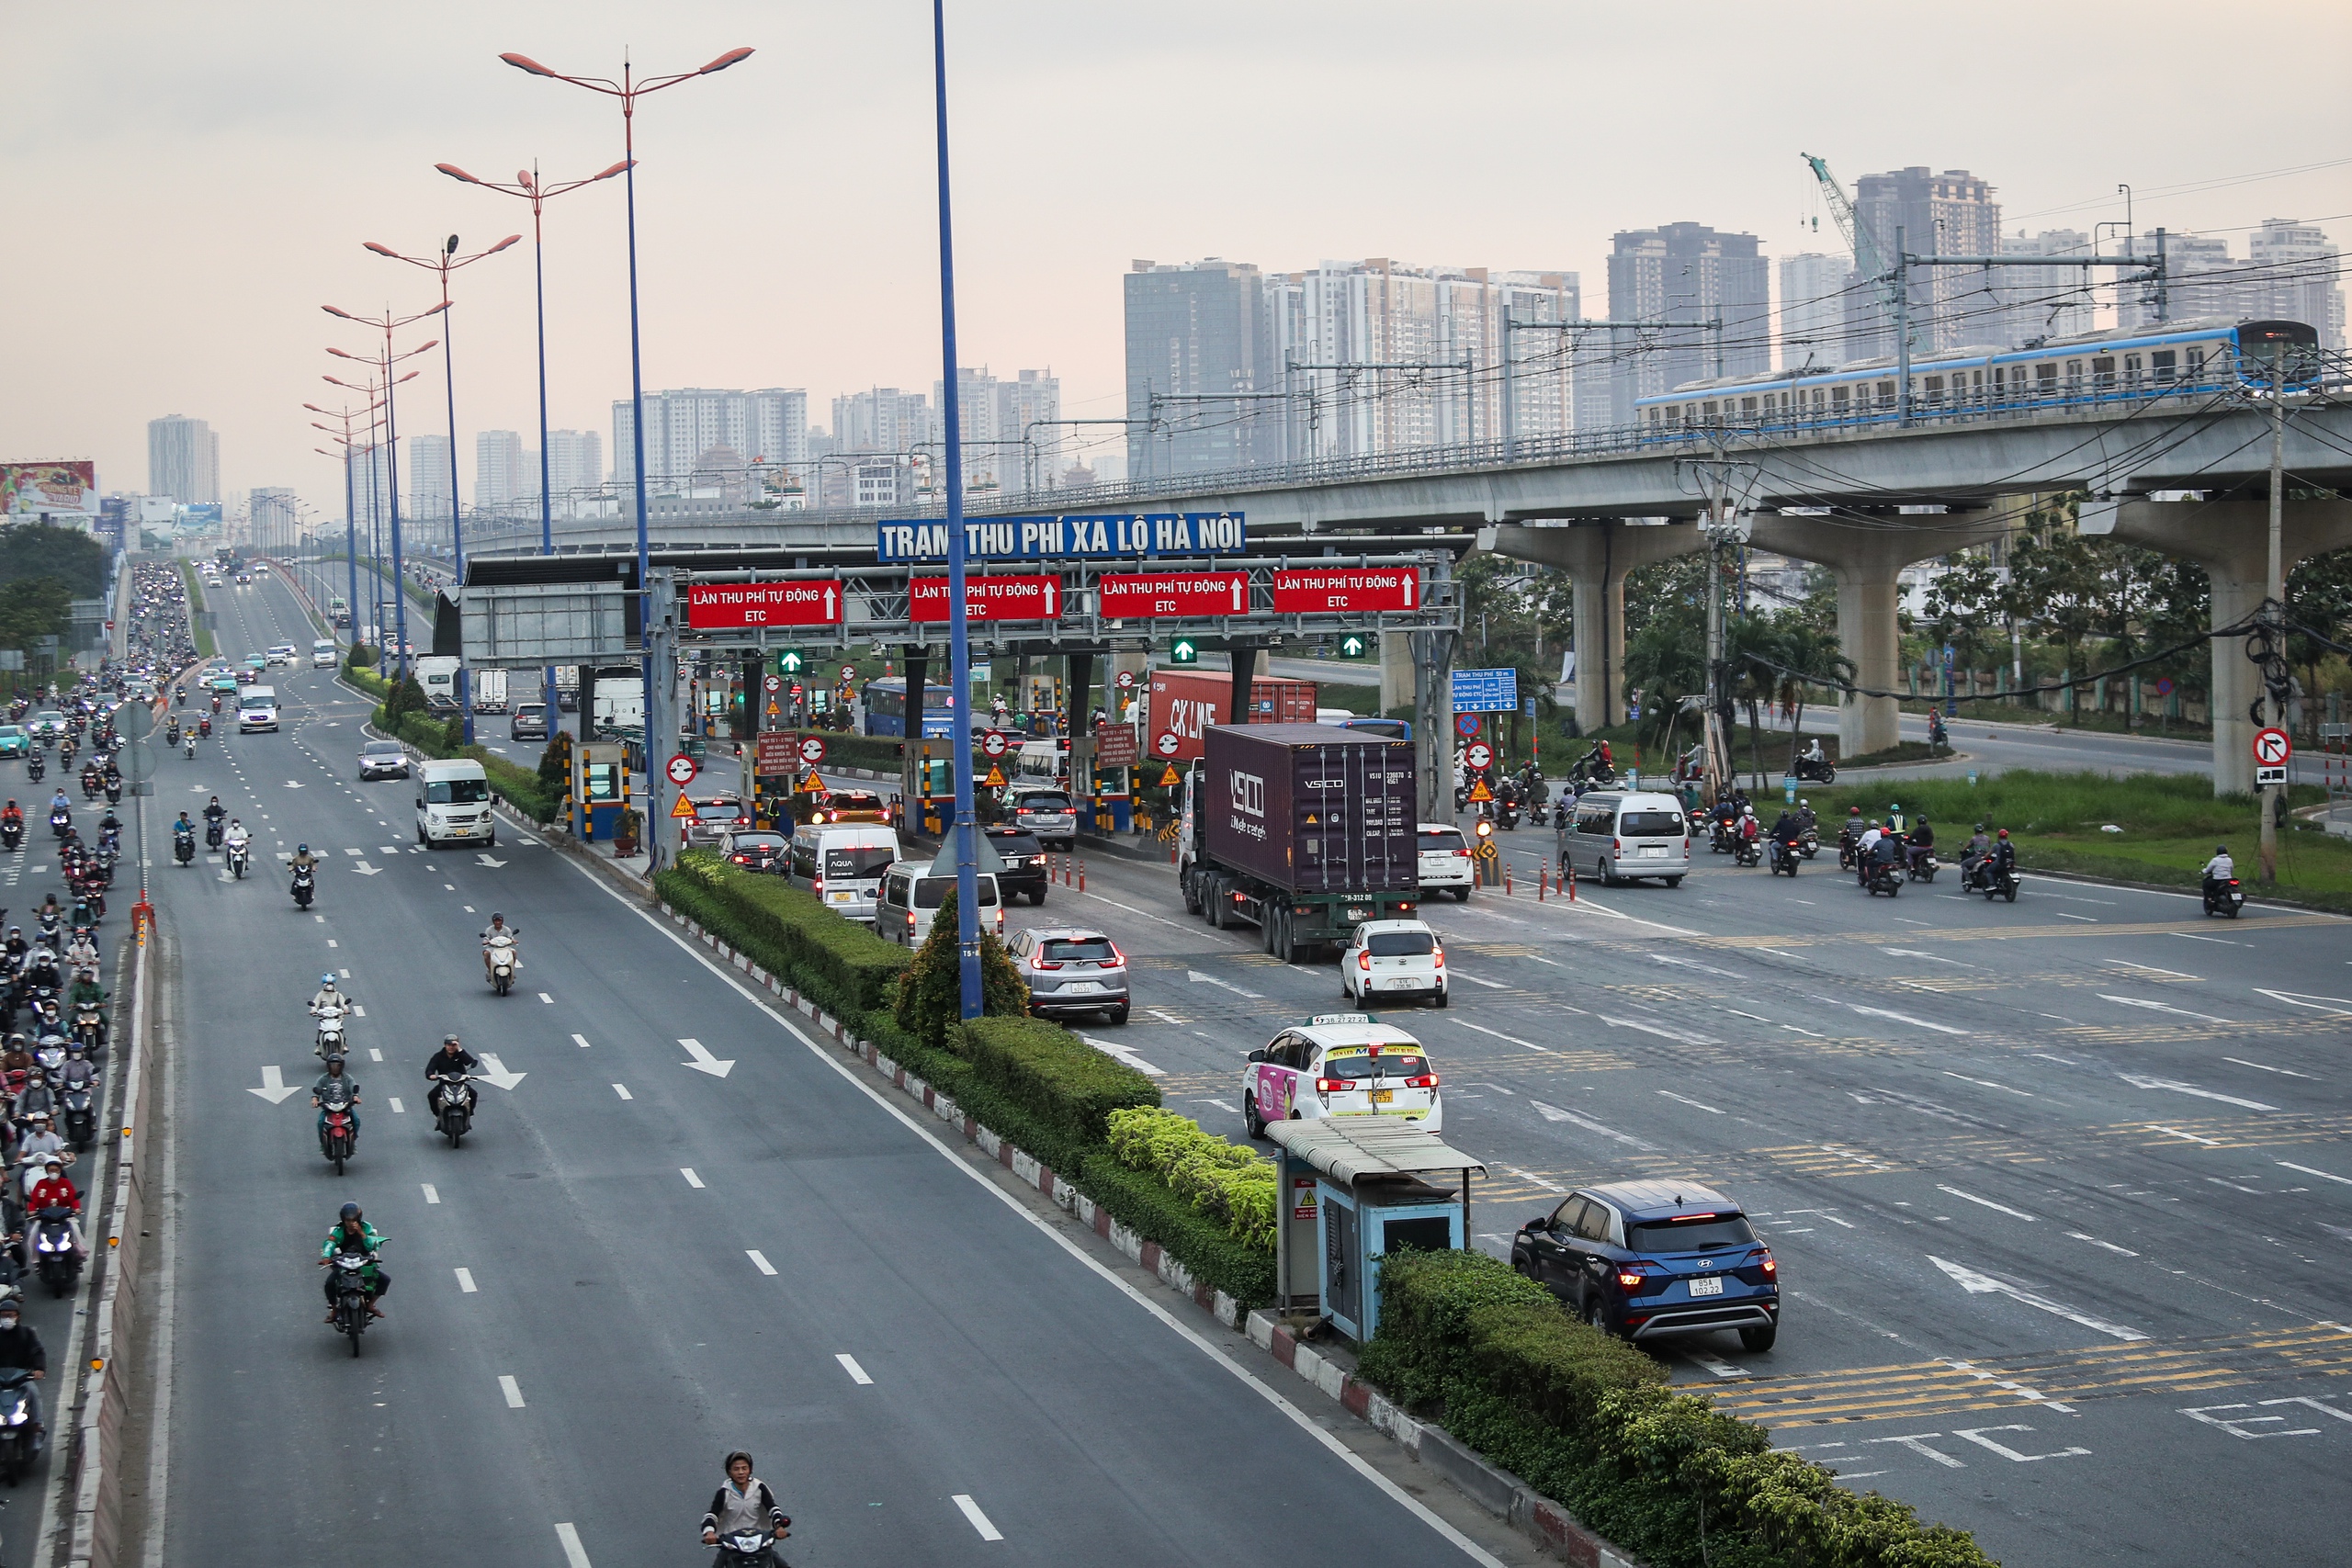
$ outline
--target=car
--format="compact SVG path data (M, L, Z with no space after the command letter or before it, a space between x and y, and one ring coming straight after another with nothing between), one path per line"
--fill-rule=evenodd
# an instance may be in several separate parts
M339 661L338 646L331 639L320 639L313 642L311 652L311 664L314 669L334 669Z
M883 876L901 858L902 849L895 830L886 825L867 823L837 824L810 822L798 824L792 831L786 874L802 880L828 908L848 919L863 922L876 919L876 902Z
M1577 804L1562 852L1569 869L1610 886L1656 877L1670 888L1679 886L1690 869L1690 827L1682 800L1668 794L1611 790L1589 792Z
M62 739L67 730L67 724L63 714L57 710L39 710L33 716L28 728L35 742L45 747Z
M510 719L509 740L548 740L549 736L546 705L543 702L520 704L515 707Z
M875 905L876 935L913 949L925 942L939 909L957 898L957 878L951 871L941 874L921 861L901 861L888 866L880 879ZM983 926L1001 940L1003 930L1003 907L994 873L981 872L976 877L976 902Z
M1060 788L1016 787L1008 805L1012 824L1027 829L1046 848L1074 849L1079 818L1070 795Z
M786 874L790 845L789 840L782 833L767 830L738 830L723 834L718 840L718 852L725 860L757 873Z
M1360 1012L1317 1015L1306 1025L1284 1030L1263 1048L1250 1052L1244 1072L1242 1099L1245 1125L1251 1137L1261 1137L1270 1121L1366 1116L1395 1116L1435 1134L1442 1129L1442 1108L1438 1073L1416 1036Z
M364 782L375 779L411 776L411 763L407 753L398 741L373 739L364 742L358 754L359 778Z
M1575 1314L1599 1329L1636 1341L1735 1329L1749 1352L1770 1350L1776 1340L1781 1301L1776 1261L1736 1202L1718 1191L1684 1179L1643 1179L1575 1190L1554 1209L1527 1222L1512 1237L1511 1262L1521 1274L1546 1286Z
M1046 899L1048 878L1046 853L1040 842L1024 828L1000 824L985 829L987 840L1003 862L1003 868L995 873L1006 898L1025 896L1033 906L1043 906Z
M425 759L418 768L415 794L417 843L429 850L442 842L458 840L487 846L495 844L495 822L490 785L482 763L468 759Z
M1470 850L1461 829L1450 823L1421 823L1418 829L1419 886L1425 894L1447 891L1458 901L1466 902L1470 898L1476 875Z
M28 753L32 744L30 736L23 727L17 725L0 725L0 757L20 757Z
M830 790L816 798L811 821L826 825L850 823L888 824L890 820L887 801L878 793L867 790Z
M1015 934L1007 950L1029 989L1031 1014L1041 1017L1100 1012L1114 1024L1124 1024L1129 1016L1130 999L1127 962L1110 936L1097 931L1075 928L1026 930Z
M738 795L726 794L690 797L695 814L685 822L684 840L687 845L716 844L726 833L752 827L750 816Z
M1419 919L1366 920L1356 927L1339 964L1346 999L1369 1007L1379 997L1429 998L1439 1009L1448 1006L1448 987L1443 949L1433 929Z
M230 696L238 691L240 683L235 672L224 671L209 677L204 683L206 688L217 694Z
M270 646L264 656L268 666L291 666L297 656L297 650L291 642Z
M254 684L245 687L239 693L237 700L238 726L241 734L260 730L277 731L279 728L279 707L274 687Z

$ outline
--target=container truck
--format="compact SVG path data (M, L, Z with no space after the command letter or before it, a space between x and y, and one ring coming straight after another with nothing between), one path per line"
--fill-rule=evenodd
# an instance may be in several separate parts
M1208 726L1241 722L1255 724L1310 724L1316 721L1317 688L1314 682L1257 678L1251 682L1250 715L1239 721L1231 714L1232 679L1227 671L1160 669L1149 672L1149 700L1144 740L1145 754L1156 761L1193 761L1202 758L1202 736Z
M445 656L424 656L412 659L412 671L423 692L430 709L446 705L452 709L456 705L455 679L460 661L455 658Z
M503 669L478 669L469 672L470 697L476 712L505 712L509 705L509 672Z
M1349 941L1356 926L1369 920L1415 917L1419 900L1418 824L1413 748L1408 742L1309 723L1205 727L1202 758L1186 774L1180 806L1178 872L1186 908L1217 929L1246 922L1261 928L1265 950L1285 963L1312 961Z

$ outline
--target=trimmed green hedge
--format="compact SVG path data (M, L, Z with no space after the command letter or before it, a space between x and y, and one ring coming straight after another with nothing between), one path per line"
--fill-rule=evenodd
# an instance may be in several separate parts
M1028 1139L1016 1139L1027 1152L1056 1170L1076 1175L1084 1169L1087 1156L1106 1145L1108 1115L1125 1108L1159 1105L1159 1091L1147 1075L1086 1044L1062 1027L1035 1018L985 1018L963 1021L950 1036L951 1047L972 1063L975 1079L1020 1111L1035 1130Z
M826 761L819 766L820 775L827 767L857 767L886 773L897 773L902 767L904 742L897 738L864 735L854 732L806 728L782 730L797 739L814 736L821 739L826 747Z
M1829 1469L1771 1448L1767 1429L1713 1409L1707 1399L1668 1388L1663 1370L1643 1353L1568 1316L1549 1292L1496 1259L1472 1251L1389 1255L1381 1270L1382 1325L1361 1359L1360 1373L1408 1409L1436 1413L1445 1430L1575 1513L1586 1525L1658 1568L1993 1568L1967 1532L1920 1523L1909 1506L1838 1487Z
M910 963L908 952L826 908L813 894L792 886L779 876L744 872L707 849L685 852L657 878L657 889L669 897L673 888L691 888L700 908L724 915L715 919L695 917L827 1011L854 1023L864 1023L876 1012L888 1017L893 983Z
M1231 1237L1272 1255L1274 1247L1277 1179L1274 1165L1253 1150L1204 1131L1193 1119L1160 1108L1137 1108L1113 1111L1106 1120L1110 1150L1126 1168L1158 1173L1176 1193L1188 1199L1198 1212L1223 1222Z
M1084 1192L1127 1228L1157 1243L1199 1281L1233 1298L1245 1311L1273 1300L1275 1280L1273 1254L1234 1238L1221 1221L1201 1212L1154 1173L1129 1169L1106 1149L1091 1154L1076 1180Z

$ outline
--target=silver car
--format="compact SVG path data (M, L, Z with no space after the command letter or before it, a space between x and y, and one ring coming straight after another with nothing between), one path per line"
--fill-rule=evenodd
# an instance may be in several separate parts
M1113 1024L1126 1022L1130 1003L1128 967L1123 953L1106 934L1083 927L1021 931L1007 948L1029 989L1032 1013L1041 1017L1072 1013L1103 1013Z
M378 739L364 742L357 758L359 776L363 782L381 778L406 778L411 776L410 758L398 741Z
M1058 788L1030 787L1018 790L1010 803L1011 822L1033 834L1046 848L1074 849L1078 825L1078 811L1069 794Z

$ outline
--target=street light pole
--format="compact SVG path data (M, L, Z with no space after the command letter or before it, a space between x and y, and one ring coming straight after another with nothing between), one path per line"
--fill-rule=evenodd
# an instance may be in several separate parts
M389 310L380 318L362 318L330 305L321 307L330 315L382 331L385 339L379 360L385 383L386 489L393 556L392 583L400 676L404 679L408 672L408 640L405 634L405 593L402 585L403 568L397 483L396 386L415 374L393 378L393 366L438 346L438 340L431 340L404 354L394 354L391 337L397 329L447 311L447 300L408 317L394 317ZM330 353L345 358L358 357L330 348Z

